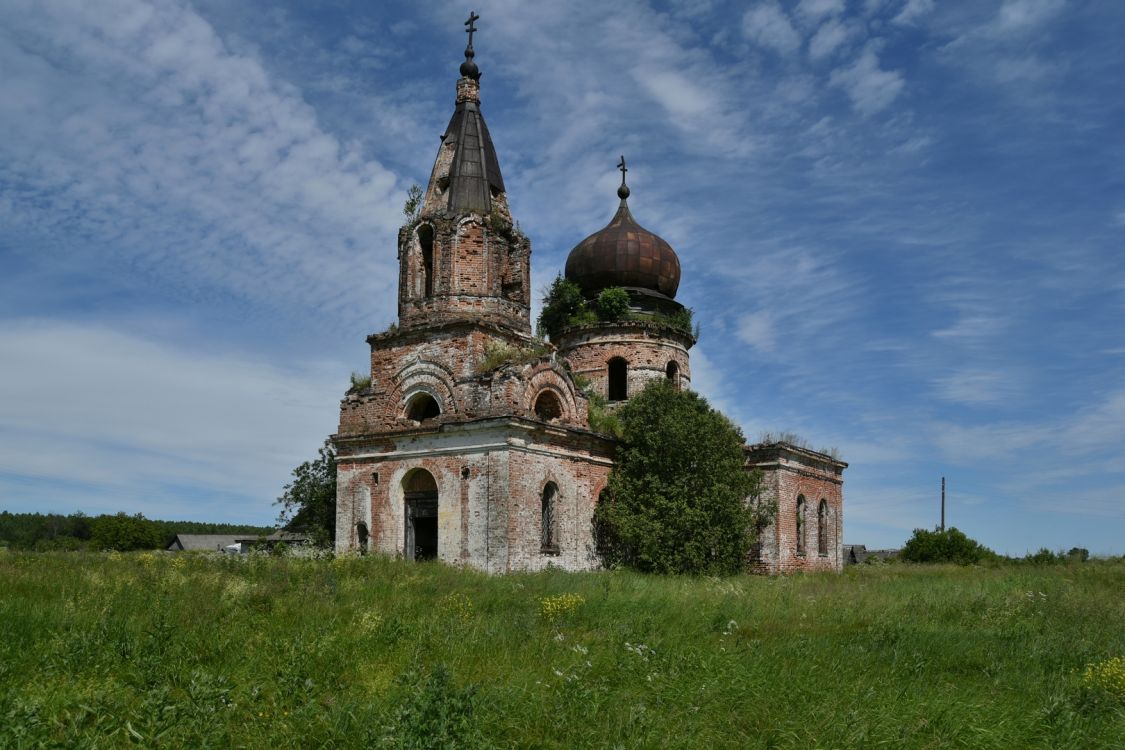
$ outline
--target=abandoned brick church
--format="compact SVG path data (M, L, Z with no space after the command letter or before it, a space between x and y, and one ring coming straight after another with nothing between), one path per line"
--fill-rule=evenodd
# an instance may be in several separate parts
M416 217L398 231L398 325L367 338L371 351L370 385L350 390L342 402L338 433L333 438L337 454L337 551L371 551L413 559L435 558L496 573L556 566L574 571L598 567L592 533L592 516L613 464L614 440L590 430L587 391L596 391L614 407L641 390L651 378L668 378L681 387L689 387L692 334L667 322L682 306L674 300L680 279L680 263L670 244L635 222L628 206L623 159L619 208L608 225L574 246L564 273L590 297L611 286L627 290L632 316L619 322L595 322L566 329L545 347L531 335L530 242L513 224L497 155L480 109L479 69L473 60L471 16L469 44L456 88L456 103ZM746 447L746 468L763 470L766 498L777 502L776 522L762 531L747 568L760 573L842 568L843 461L781 441Z

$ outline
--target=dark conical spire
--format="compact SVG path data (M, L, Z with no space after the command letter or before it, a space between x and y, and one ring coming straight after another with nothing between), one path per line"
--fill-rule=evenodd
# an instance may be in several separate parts
M479 81L481 73L473 60L472 36L476 30L475 23L481 17L472 12L465 24L469 39L465 61L460 67L461 78L458 82L456 109L442 138L444 147L452 147L453 153L449 166L445 208L455 213L473 211L486 215L491 213L493 195L506 192L495 150L486 124L480 110Z

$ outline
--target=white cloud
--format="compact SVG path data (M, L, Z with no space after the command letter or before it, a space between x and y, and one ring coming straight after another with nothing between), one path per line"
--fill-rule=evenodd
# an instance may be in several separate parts
M903 25L912 25L931 12L934 8L934 4L933 0L908 0L898 14L892 19L892 23Z
M841 46L853 32L849 26L837 20L833 19L826 22L818 29L809 42L809 55L811 59L818 60L831 54Z
M889 106L901 92L905 84L904 78L899 72L880 69L877 53L870 43L850 66L833 71L830 77L830 84L843 88L852 102L853 106L861 115L868 116L875 114Z
M761 352L773 352L776 343L775 324L772 314L764 309L756 312L743 315L738 320L738 335L745 342Z
M792 53L800 47L801 38L782 9L774 2L763 2L748 10L743 17L743 33L748 39L782 54Z
M61 485L80 483L117 498L118 509L159 517L170 516L162 504L170 495L168 486L192 487L201 499L216 495L238 498L245 506L231 509L231 516L272 518L271 505L295 465L314 456L316 448L335 428L336 405L346 385L343 366L323 365L287 370L239 356L181 349L110 328L52 321L8 321L0 329L0 351L4 352L5 373L0 382L0 478L25 477ZM7 503L21 501L13 484L0 480Z
M810 24L815 24L825 17L841 14L845 9L845 0L801 0L796 9L797 15Z
M966 368L942 377L935 378L933 382L937 389L940 397L948 401L965 404L991 404L1000 402L1011 396L1016 389L1012 374L1007 372L983 370L972 368Z
M994 337L1005 327L1007 321L1005 317L982 313L974 314L962 314L952 325L933 331L932 336L943 339L966 342L977 342Z
M678 117L697 117L713 112L717 107L717 103L713 95L688 78L676 72L637 68L634 72L637 79L648 92L672 115Z
M994 20L989 27L990 31L998 35L1021 34L1031 30L1041 25L1063 10L1066 4L1066 0L1005 0Z

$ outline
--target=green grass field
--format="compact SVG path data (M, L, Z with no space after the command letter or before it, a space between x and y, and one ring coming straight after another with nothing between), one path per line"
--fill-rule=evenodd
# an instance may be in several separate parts
M0 747L154 747L945 748L1120 748L1125 746L1125 658L1125 618L1125 562L1050 566L947 567L859 566L839 575L718 579L659 578L619 572L487 576L434 564L410 564L373 558L322 560L151 554L0 553Z

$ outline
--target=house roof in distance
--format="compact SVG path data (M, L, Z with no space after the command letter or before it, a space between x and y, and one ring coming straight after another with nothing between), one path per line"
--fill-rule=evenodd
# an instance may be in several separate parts
M228 534L177 534L173 541L168 545L167 550L174 551L199 551L203 550L220 551L225 547L237 543L237 537L242 535Z

